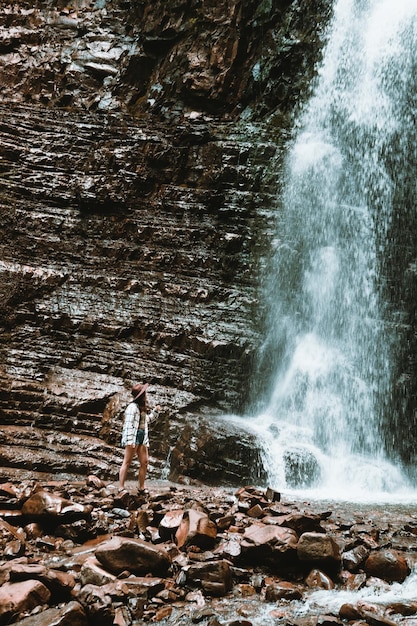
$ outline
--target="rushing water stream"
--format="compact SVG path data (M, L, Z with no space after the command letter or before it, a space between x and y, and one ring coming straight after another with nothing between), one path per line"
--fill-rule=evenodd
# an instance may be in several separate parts
M286 179L278 223L275 265L269 289L270 328L265 343L265 359L277 360L266 403L252 424L264 442L271 481L279 488L312 489L341 499L393 492L408 499L408 486L395 455L386 456L386 443L389 434L385 416L391 409L392 367L397 339L389 306L385 303L387 263L397 178L402 175L407 133L414 115L413 59L417 45L417 1L413 0L336 0L333 17L314 93L301 114L293 142L288 151Z

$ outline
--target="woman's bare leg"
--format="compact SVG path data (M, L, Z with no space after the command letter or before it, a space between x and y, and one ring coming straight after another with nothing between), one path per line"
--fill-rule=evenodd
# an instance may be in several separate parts
M125 449L124 458L121 466L119 472L119 481L121 489L125 489L125 483L127 476L128 470L135 453L137 450L137 446L131 445L127 445Z
M139 469L138 486L139 490L143 490L145 487L145 481L147 472L148 464L148 447L142 444L138 446L137 450L137 454L140 465Z

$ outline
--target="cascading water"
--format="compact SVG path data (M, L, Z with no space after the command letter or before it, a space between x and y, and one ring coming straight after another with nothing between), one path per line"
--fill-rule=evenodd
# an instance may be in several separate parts
M357 497L360 492L397 491L407 485L394 458L386 460L385 412L390 405L392 382L391 366L396 343L390 308L385 302L387 290L385 267L396 192L396 168L403 169L404 150L400 146L415 114L410 82L417 45L417 0L336 0L333 19L314 94L302 113L293 145L289 149L273 276L268 286L270 319L263 355L263 372L273 359L277 364L270 386L268 403L252 423L264 442L271 481L279 488L322 488L328 495Z

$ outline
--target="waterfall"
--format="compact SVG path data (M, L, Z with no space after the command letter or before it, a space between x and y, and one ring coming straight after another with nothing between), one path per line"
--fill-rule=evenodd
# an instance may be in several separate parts
M393 377L392 366L398 340L392 304L388 301L390 240L398 202L398 180L403 174L415 111L415 88L417 37L417 1L409 0L335 0L334 13L313 94L298 119L285 170L285 184L278 218L273 269L267 286L269 319L260 369L269 382L265 404L252 424L263 441L271 481L279 488L316 488L338 495L398 491L407 485L395 455L387 456L387 415L391 410Z

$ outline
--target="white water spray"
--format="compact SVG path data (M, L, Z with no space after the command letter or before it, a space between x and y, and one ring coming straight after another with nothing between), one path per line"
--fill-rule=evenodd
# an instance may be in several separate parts
M384 285L383 267L389 230L392 219L396 179L396 147L402 140L404 121L415 115L410 79L414 53L417 48L417 1L411 0L336 0L333 19L315 91L301 116L298 132L288 156L282 215L277 229L281 242L276 255L276 270L270 290L270 331L265 342L265 359L273 351L279 356L267 406L252 424L263 441L271 481L278 488L316 488L328 497L357 498L362 494L399 491L408 488L399 468L384 457L384 407L388 404L392 382L391 361L395 337L388 330L383 299Z

